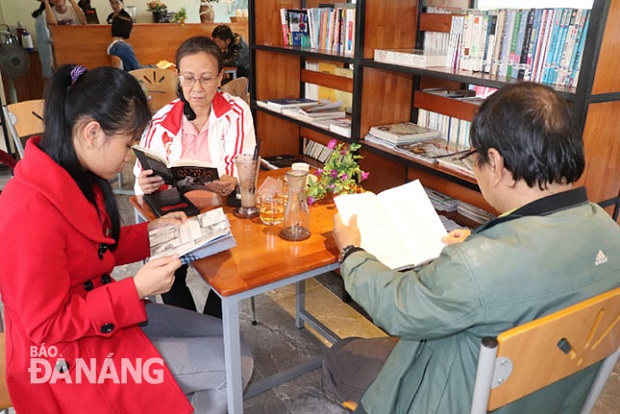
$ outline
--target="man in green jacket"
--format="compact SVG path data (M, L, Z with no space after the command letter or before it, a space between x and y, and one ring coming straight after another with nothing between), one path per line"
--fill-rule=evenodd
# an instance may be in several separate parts
M332 400L361 402L355 413L383 414L402 413L469 413L480 341L484 336L496 336L503 331L620 286L620 229L604 210L588 201L585 189L572 187L584 171L585 163L580 128L568 103L549 87L525 82L503 87L484 102L472 123L470 139L475 172L483 197L502 215L477 229L461 243L452 243L444 248L439 258L427 266L404 272L393 271L359 247L361 238L354 216L347 226L336 215L334 233L338 246L343 251L341 270L347 291L392 338L349 338L337 343L328 351L324 361L324 391ZM579 411L597 369L598 364L496 411L500 413L571 413Z

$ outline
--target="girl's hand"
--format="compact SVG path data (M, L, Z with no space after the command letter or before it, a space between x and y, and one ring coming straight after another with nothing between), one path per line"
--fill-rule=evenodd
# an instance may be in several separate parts
M172 212L148 223L148 229L149 231L169 225L176 225L184 223L187 221L187 215L183 212Z
M137 178L138 185L144 194L150 194L156 191L163 185L164 185L164 181L162 177L158 175L155 175L153 169L143 170Z
M133 277L137 292L140 299L150 296L164 293L169 291L172 286L174 279L174 271L182 265L181 261L177 255L173 255L149 260Z

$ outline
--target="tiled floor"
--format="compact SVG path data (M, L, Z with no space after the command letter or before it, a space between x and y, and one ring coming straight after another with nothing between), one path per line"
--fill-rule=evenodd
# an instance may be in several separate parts
M299 330L294 327L294 287L284 287L256 297L258 324L254 327L250 322L249 303L241 303L241 331L253 352L255 360L254 379L259 379L321 354L328 344L314 333L311 328ZM312 372L245 401L245 412L251 414L342 414L346 411L324 399L321 394L320 371L316 370ZM322 321L343 338L354 335L367 337L385 335L353 308L342 301L342 284L337 275L329 273L307 283L307 307ZM620 412L620 363L618 363L592 414L614 414ZM190 272L188 284L200 309L203 305L209 288L195 272ZM133 223L133 213L127 196L117 196L125 223ZM117 267L113 276L121 278L134 274L140 264ZM126 188L131 188L132 178L127 167L125 173Z

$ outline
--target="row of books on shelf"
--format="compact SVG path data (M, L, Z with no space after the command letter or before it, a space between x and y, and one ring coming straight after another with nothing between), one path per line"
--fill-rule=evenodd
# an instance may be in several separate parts
M355 46L355 4L344 4L329 5L334 7L325 7L301 9L290 9L284 8L280 9L280 14L284 44L288 46L298 46L331 51L346 54L352 54Z
M590 9L551 8L549 9L501 9L486 11L469 11L464 15L453 16L448 47L446 66L453 68L545 83L569 86L576 86L589 22Z
M263 101L257 101L257 105L281 114L319 127L333 132L346 137L350 137L351 133L351 119L346 117L346 113L342 109L342 102L318 101L306 98L297 98L287 99L283 98Z
M439 131L439 135L447 139L447 141L453 145L469 148L469 135L471 126L471 122L454 117L419 108L418 115L417 124L430 129Z
M327 146L320 143L307 138L303 138L302 143L302 154L318 161L321 163L325 163L330 156L333 151L334 150L327 147Z

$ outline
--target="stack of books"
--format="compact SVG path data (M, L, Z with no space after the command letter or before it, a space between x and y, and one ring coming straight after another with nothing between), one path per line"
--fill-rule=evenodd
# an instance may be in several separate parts
M433 67L444 67L446 64L446 54L440 54L428 52L418 49L374 49L374 61L403 66L420 68Z
M436 138L440 135L439 131L428 128L409 122L398 123L376 126L371 127L368 134L366 135L365 140L371 142L391 148L393 148L400 144L411 143Z
M286 109L296 109L300 107L317 105L319 103L315 100L306 98L281 98L277 99L273 99L264 101L257 101L257 105L261 107L266 108L278 113L282 113Z

